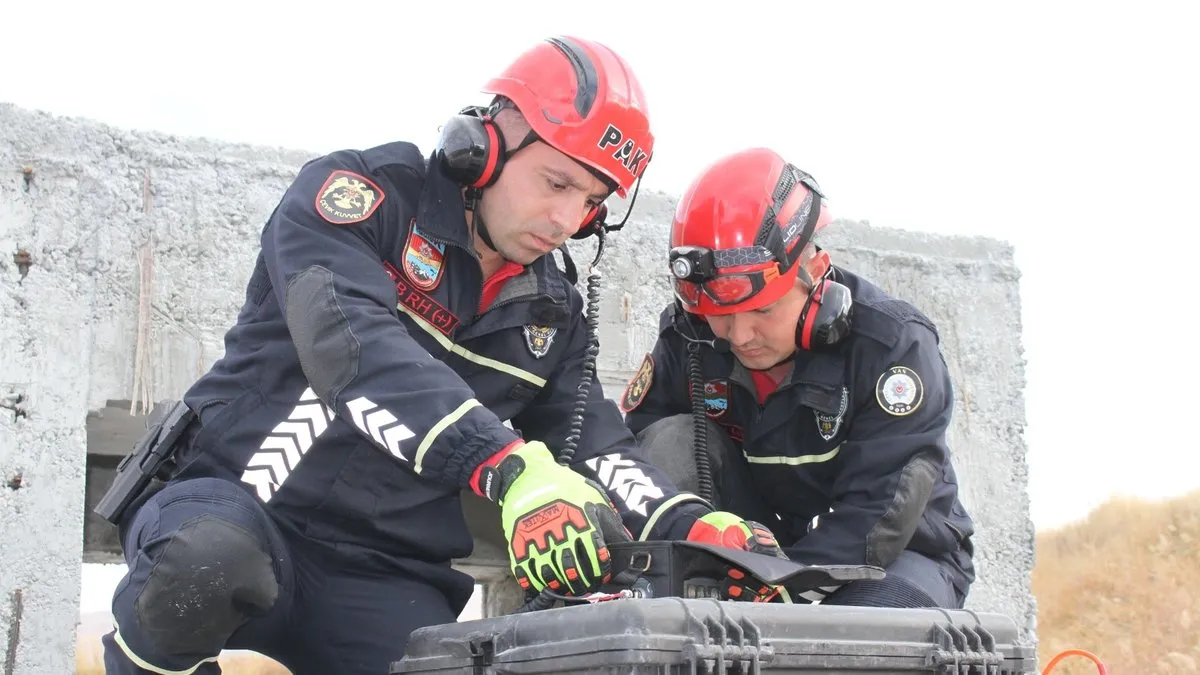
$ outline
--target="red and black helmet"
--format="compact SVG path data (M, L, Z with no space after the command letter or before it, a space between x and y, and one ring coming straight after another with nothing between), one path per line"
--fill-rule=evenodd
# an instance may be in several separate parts
M650 127L647 106L641 85L626 62L611 49L594 41L573 37L557 37L547 39L521 54L501 73L485 84L482 91L510 99L521 112L538 138L608 179L622 198L645 169L652 155L654 140Z
M676 297L686 311L701 315L729 314L761 308L780 299L794 285L800 266L800 253L813 237L832 220L816 179L785 161L780 155L770 149L754 148L733 153L714 162L688 187L678 204L672 225L670 263Z

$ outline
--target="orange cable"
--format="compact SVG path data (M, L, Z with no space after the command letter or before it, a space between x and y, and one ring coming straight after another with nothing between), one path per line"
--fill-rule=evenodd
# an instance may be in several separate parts
M1095 655L1085 650L1079 649L1068 649L1054 656L1042 672L1042 675L1049 675L1057 664L1061 661L1070 656L1081 656L1090 659L1097 667L1098 675L1108 675L1108 671L1102 661Z

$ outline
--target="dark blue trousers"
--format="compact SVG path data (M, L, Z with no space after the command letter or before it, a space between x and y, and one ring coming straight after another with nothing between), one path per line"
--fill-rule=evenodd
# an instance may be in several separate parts
M286 535L275 525L259 502L236 483L214 478L198 478L170 484L152 497L120 528L128 571L115 590L112 607L117 628L103 637L105 666L107 675L156 673L216 675L221 671L215 660L222 649L251 650L278 660L295 675L386 675L390 664L402 657L410 631L422 626L456 622L457 612L443 593L422 582L407 578L354 575L338 569L298 537Z

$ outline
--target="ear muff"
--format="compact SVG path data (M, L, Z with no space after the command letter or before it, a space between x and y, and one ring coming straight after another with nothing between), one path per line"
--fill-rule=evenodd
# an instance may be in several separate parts
M814 286L807 299L797 324L796 344L803 350L817 350L834 346L849 334L853 304L851 290L844 285L832 280L828 274Z
M506 152L504 137L483 108L467 108L447 121L443 126L436 150L437 159L447 174L454 180L463 185L476 188L485 188L494 183L502 170Z
M507 154L505 140L485 108L468 107L448 120L443 126L436 149L436 159L450 178L462 185L479 189L488 187L496 181L502 170ZM581 240L603 232L608 212L607 204L601 204L587 213L582 226L571 238ZM532 132L517 150L538 138Z
M607 205L602 203L590 211L585 218L583 224L577 232L571 236L572 239L581 240L594 235L600 234L603 230L608 213Z

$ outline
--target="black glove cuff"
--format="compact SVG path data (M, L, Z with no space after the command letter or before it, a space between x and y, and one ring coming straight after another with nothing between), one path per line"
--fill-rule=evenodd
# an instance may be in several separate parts
M676 541L687 540L690 530L701 517L713 512L711 508L705 504L698 502L686 502L675 507L675 512L671 514L672 519L669 527L660 539Z

